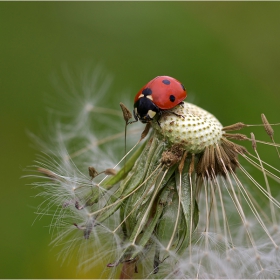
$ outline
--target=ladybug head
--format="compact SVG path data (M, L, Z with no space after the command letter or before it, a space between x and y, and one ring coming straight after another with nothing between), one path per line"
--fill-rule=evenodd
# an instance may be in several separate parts
M140 97L135 103L134 106L134 110L133 112L135 120L138 121L138 119L143 123L147 123L153 120L153 119L157 113L160 113L160 109L153 103L151 99L145 96L142 96L144 97Z

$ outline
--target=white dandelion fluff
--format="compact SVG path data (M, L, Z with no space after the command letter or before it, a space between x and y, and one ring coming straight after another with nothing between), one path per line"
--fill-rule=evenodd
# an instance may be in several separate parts
M56 136L50 140L51 149L43 145L43 154L35 164L39 174L40 181L33 184L43 190L38 195L44 197L44 201L38 208L38 215L52 215L53 219L50 227L54 235L53 244L62 247L61 254L62 258L72 257L75 252L79 254L80 267L90 269L94 267L98 259L103 259L111 270L113 279L119 276L117 268L121 267L120 278L133 278L136 272L145 278L278 278L280 273L279 256L279 213L280 203L273 194L280 183L279 169L263 159L258 147L262 145L268 149L275 149L275 155L279 157L279 144L275 143L273 127L279 128L279 124L270 124L263 113L261 117L262 123L255 125L241 123L225 126L213 115L193 104L183 102L171 109L163 112L148 122L143 133L131 125L128 128L128 154L121 159L119 151L124 145L124 127L123 123L118 126L120 130L105 136L91 125L91 116L105 114L111 119L122 116L121 112L97 106L93 99L96 92L107 90L107 82L98 89L94 88L99 83L95 73L92 77L94 81L91 88L81 87L87 97L77 118L56 126ZM254 129L259 126L263 127L270 141L261 141L252 134L248 135L239 133L244 128ZM126 123L131 115L123 104L121 105ZM246 142L250 143L249 148L242 145ZM138 139L134 137L132 132L137 133ZM106 149L102 149L100 145L106 145ZM106 126L108 122L104 122L101 126Z

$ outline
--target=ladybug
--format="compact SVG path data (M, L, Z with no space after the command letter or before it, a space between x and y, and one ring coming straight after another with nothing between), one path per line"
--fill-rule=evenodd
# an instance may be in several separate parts
M169 110L173 108L182 102L186 98L187 94L186 90L182 83L174 78L167 76L158 76L142 87L135 97L134 102L134 107L133 114L136 121L140 120L142 123L146 123L151 122L156 115L160 116L163 111Z

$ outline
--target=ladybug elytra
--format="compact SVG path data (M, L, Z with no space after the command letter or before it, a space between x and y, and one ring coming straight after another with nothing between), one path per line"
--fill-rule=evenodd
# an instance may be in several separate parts
M134 108L133 113L136 121L140 120L143 123L147 123L153 120L153 119L158 113L159 117L163 111L172 109L183 101L186 97L187 93L183 84L174 78L167 76L158 76L142 87L135 97L134 102Z

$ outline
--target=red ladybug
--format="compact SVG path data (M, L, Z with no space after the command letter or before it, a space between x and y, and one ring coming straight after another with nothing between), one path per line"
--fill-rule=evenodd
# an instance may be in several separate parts
M142 87L135 97L134 102L134 109L133 113L136 121L140 120L143 123L147 123L153 120L153 119L158 113L159 117L162 113L162 111L169 110L173 108L182 102L186 97L187 93L183 84L174 78L167 76L158 76Z

